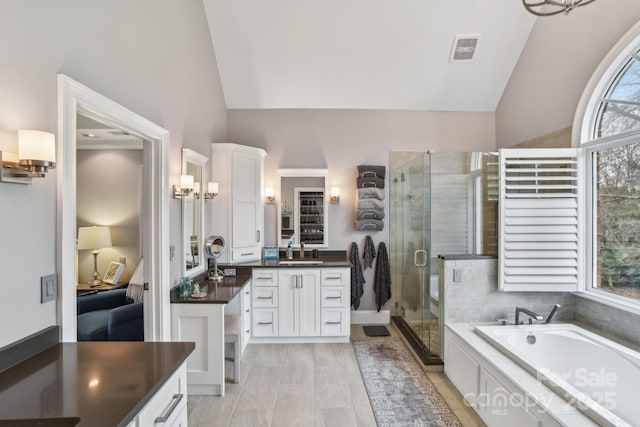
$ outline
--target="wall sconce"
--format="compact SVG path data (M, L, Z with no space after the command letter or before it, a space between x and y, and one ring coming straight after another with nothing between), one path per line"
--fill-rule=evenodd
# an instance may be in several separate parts
M330 192L330 202L333 203L339 203L340 199L340 188L338 187L331 187Z
M184 198L189 196L193 192L194 186L194 177L190 175L181 175L180 180L180 185L174 185L174 195L173 193L174 198Z
M208 182L207 185L207 191L205 194L205 200L210 200L217 196L219 192L219 186L217 182Z
M0 163L2 167L2 171L0 174L0 182L4 182L30 184L34 177L40 178L44 177L49 168L55 169L55 136L51 133L41 131L29 130L18 130L18 154L0 151Z
M269 204L272 204L276 202L275 193L274 188L270 187L266 187L265 190L265 202Z

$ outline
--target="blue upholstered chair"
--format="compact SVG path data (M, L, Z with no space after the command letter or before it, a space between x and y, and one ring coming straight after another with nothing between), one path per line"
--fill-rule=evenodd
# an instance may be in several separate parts
M77 341L144 341L143 302L134 303L132 299L126 296L126 289L117 289L94 294L77 297Z

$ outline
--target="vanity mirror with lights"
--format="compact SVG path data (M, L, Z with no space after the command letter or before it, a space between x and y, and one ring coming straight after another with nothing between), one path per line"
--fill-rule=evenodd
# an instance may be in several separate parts
M206 267L206 256L203 252L204 224L204 202L203 171L208 158L190 149L182 148L182 175L193 176L193 191L187 196L182 198L182 236L183 258L184 262L183 267L183 275L190 277L205 271Z
M328 226L327 169L279 169L278 174L280 178L278 233L278 243L280 247L287 247L290 240L293 247L299 247L302 241L306 248L328 248Z

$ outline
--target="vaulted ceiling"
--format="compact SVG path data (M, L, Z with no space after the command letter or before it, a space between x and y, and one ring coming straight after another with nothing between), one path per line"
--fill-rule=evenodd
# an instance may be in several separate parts
M231 109L390 109L446 111L495 111L504 90L535 22L535 17L527 13L518 0L204 0L205 7L227 107ZM455 35L480 35L473 61L453 63L449 61Z

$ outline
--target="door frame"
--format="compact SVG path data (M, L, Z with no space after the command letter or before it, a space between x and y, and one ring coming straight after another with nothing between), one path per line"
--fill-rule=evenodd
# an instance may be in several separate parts
M65 75L57 74L58 96L57 175L57 262L60 296L57 301L57 322L61 329L62 342L77 342L76 275L76 150L77 146L76 135L77 113L81 113L144 139L143 207L141 228L142 234L146 237L142 243L142 248L145 255L145 282L150 284L144 292L144 333L146 341L170 341L170 312L169 289L170 285L169 254L169 207L168 158L170 138L169 131L144 118Z

